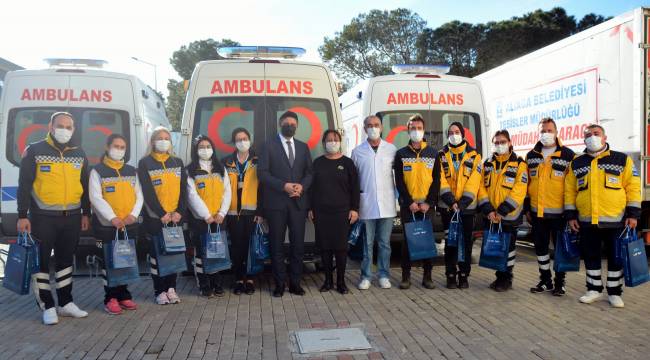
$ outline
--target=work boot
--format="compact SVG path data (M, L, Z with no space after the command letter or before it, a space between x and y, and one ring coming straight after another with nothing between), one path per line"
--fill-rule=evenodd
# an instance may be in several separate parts
M469 288L468 279L468 275L467 275L460 273L458 276L458 288L461 289L465 289Z
M405 273L403 272L402 276L402 280L399 285L399 288L402 289L409 289L411 285L410 277L410 273Z
M447 289L455 289L458 287L457 282L456 275L454 274L448 274L447 276L447 280L446 285Z
M320 292L327 292L331 290L333 286L333 275L331 271L325 273L325 277L324 282L320 289Z
M435 289L435 286L432 280L432 275L431 270L425 270L423 274L423 277L422 286L426 288L427 289Z

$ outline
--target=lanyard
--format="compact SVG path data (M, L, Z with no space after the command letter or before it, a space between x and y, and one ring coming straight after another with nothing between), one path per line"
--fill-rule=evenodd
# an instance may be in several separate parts
M452 161L455 170L457 173L460 167L460 164L465 155L465 150L460 154L456 154L452 153ZM456 155L456 159L458 160L453 160L454 159L454 155Z
M238 181L241 182L244 180L244 176L249 166L249 159L245 160L243 166L243 171L240 167L240 163L238 159L237 158L236 165L236 166L238 174Z

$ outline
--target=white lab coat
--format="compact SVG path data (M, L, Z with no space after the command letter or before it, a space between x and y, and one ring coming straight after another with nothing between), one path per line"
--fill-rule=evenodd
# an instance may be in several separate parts
M365 220L385 218L391 218L396 216L396 202L395 187L393 171L393 164L397 150L394 145L383 140L382 139L376 153L367 141L364 142L354 149L351 157L355 164L359 173L361 194L360 199L360 219Z

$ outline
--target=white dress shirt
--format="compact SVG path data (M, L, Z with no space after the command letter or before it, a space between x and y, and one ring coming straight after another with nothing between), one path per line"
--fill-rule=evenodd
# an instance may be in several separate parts
M110 222L113 218L117 217L112 207L103 197L101 181L101 178L98 172L94 169L92 169L89 176L89 199L91 203L93 211L97 216L101 224L105 226L113 226ZM139 216L143 205L143 194L136 174L135 187L136 201L130 214L134 216L137 220Z
M288 139L279 134L280 139L284 149L284 150L288 160L289 158L289 147L288 149L289 144L287 144L287 141L289 141L293 151L294 156L294 160L295 160L296 154L295 148L294 137L292 137Z

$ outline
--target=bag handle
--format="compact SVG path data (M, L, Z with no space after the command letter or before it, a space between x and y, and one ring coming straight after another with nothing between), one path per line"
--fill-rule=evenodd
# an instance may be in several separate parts
M417 221L415 216L416 212L412 212L412 216L413 222L416 222ZM424 213L422 213L423 217L422 215L422 220L423 222L426 218L426 214Z
M489 231L490 232L492 233L493 231L493 225L495 225L498 223L491 221ZM500 233L502 232L502 224L503 223L499 222L497 232Z
M125 226L122 230L124 233L124 239L122 240L120 240L119 235L119 231L121 230L116 228L114 241L125 241L129 239L128 234Z
M19 233L17 240L17 244L20 245L27 247L36 245L36 243L33 239L30 232L29 234L27 231L22 231L24 232Z
M264 234L264 232L261 224L259 223L257 223L256 226L256 230L257 230L259 234Z
M460 212L459 210L455 210L454 213L451 218L450 222L460 222ZM454 220L455 219L457 220Z

